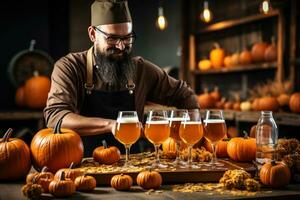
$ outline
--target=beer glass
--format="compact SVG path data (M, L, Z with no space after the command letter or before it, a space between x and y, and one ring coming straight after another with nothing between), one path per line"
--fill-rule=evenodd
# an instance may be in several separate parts
M180 155L180 145L181 139L179 135L179 128L182 121L184 121L184 117L188 117L186 109L176 109L178 110L173 110L167 111L170 124L170 137L174 139L176 143L176 158L174 162L173 161L173 165L177 166L180 165L186 165L186 163L184 161L180 160L179 153Z
M179 135L181 139L184 143L188 145L188 160L187 167L190 168L200 168L196 165L193 165L192 160L192 151L193 145L200 141L200 140L203 136L203 128L201 120L201 117L199 109L193 109L184 114L184 120L181 122L179 130Z
M160 163L159 158L159 148L162 143L170 136L170 129L166 111L162 110L152 110L148 112L146 121L145 130L145 135L148 140L154 145L155 149L156 160L154 164L153 165L154 168L166 168L167 166Z
M133 144L139 139L141 130L141 124L139 121L138 116L136 111L119 111L118 116L116 124L115 135L114 135L117 140L125 146L126 154L125 162L124 166L128 167L129 165L129 160L130 148L132 144Z
M213 151L213 157L210 164L214 167L215 166L222 166L224 165L218 162L217 163L216 152L216 144L226 136L227 130L225 120L223 116L223 111L221 110L206 110L204 122L204 130L205 128L204 134L205 138L211 143Z

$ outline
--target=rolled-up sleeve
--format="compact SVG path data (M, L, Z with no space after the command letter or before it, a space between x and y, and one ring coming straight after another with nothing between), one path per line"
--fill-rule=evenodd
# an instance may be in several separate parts
M76 90L76 86L78 81L76 77L77 77L76 70L66 58L62 58L56 62L51 76L51 88L48 97L46 106L44 110L44 115L47 127L54 127L58 120L65 116L67 114L72 112L77 113L77 101L78 91Z

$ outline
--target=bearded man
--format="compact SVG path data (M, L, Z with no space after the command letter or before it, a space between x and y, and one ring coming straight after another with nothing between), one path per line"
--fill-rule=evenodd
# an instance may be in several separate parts
M133 27L127 1L123 0L96 0L91 6L91 26L88 27L88 34L93 45L88 51L73 53L67 55L58 60L55 64L51 79L51 88L49 93L46 107L44 111L45 120L48 127L54 127L57 122L62 120L62 127L72 129L81 135L83 142L86 156L91 156L94 148L101 145L101 140L106 139L107 143L111 145L124 146L117 142L111 133L115 125L117 116L119 111L137 111L140 121L143 120L144 105L148 101L164 105L188 109L199 108L196 96L193 90L188 87L185 82L172 78L160 68L142 57L132 57L132 47L135 41L136 37Z

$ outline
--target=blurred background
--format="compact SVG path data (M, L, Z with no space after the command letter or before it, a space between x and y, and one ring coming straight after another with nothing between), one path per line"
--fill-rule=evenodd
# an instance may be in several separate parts
M272 110L276 113L275 118L280 128L280 137L289 136L299 137L300 131L299 103L300 99L299 95L294 97L293 104L291 109L290 100L293 94L300 90L300 76L299 69L300 61L299 42L300 34L300 3L296 0L229 0L225 1L219 0L129 0L129 5L137 38L134 48L134 54L142 56L163 68L172 76L186 81L197 93L202 109L218 107L226 110L226 119L229 126L238 134L244 129L249 130L252 125L256 124L259 116L259 110ZM91 46L87 33L87 29L90 23L90 6L93 1L89 0L33 1L29 0L17 2L10 1L1 4L0 11L1 28L0 37L1 48L0 71L0 128L1 134L9 127L14 127L20 136L28 141L37 130L44 127L42 109L24 105L16 100L17 89L33 76L35 70L39 71L40 75L50 76L55 61L70 52L85 51ZM257 107L253 106L255 99L270 97L262 100L268 107ZM214 100L209 99L212 92L216 92L219 96Z

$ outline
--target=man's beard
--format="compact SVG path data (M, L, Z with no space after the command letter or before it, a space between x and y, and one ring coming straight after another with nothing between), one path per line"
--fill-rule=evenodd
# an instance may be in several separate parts
M109 86L109 88L119 89L127 84L128 80L130 80L134 81L135 79L135 72L136 67L132 61L132 54L128 47L127 47L122 51L114 47L112 47L106 50L108 51L104 53L97 49L96 49L95 53L96 63L98 66L98 73L103 83Z

